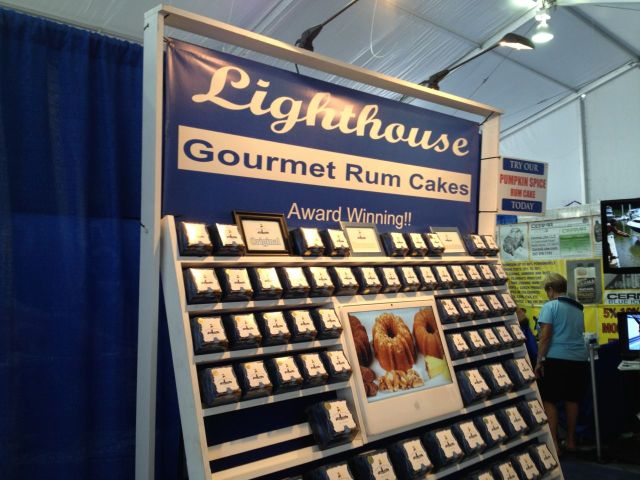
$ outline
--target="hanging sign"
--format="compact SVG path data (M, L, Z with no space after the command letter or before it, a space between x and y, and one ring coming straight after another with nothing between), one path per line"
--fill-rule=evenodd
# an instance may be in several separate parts
M548 163L507 158L503 158L499 173L498 204L499 213L526 215L544 215L546 204L547 183Z
M378 231L426 231L429 225L455 226L463 233L476 231L476 221L480 138L476 123L353 90L273 67L170 39L166 53L165 130L162 213L207 221L229 221L233 210L284 213L289 226L335 227L339 221L376 224Z

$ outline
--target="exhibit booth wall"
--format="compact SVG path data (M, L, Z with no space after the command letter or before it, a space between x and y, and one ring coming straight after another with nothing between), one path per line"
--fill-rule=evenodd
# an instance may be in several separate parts
M584 303L585 331L596 334L600 344L599 357L594 365L601 439L605 442L611 441L624 432L634 428L636 407L629 395L629 377L617 369L621 359L617 327L617 312L636 311L640 306L628 298L637 298L640 291L640 274L616 274L604 273L602 263L602 246L600 242L600 204L590 204L549 210L544 217L509 217L512 222L497 226L496 237L499 242L504 269L508 273L510 290L517 303L526 310L532 330L537 330L537 320L541 307L547 300L543 287L544 275L549 272L559 273L568 279L568 295ZM593 427L593 398L590 388L581 401L579 424L579 435L595 439Z
M48 478L53 479L96 479L133 478L134 468L139 248L140 229L142 50L140 46L0 8L0 308L0 477L6 479ZM165 320L161 320L158 369L157 478L175 479L178 475L179 430L177 404Z
M601 226L600 207L597 203L550 210L545 217L519 217L517 223L499 225L496 234L502 250L501 255L504 267L510 277L510 288L517 303L527 310L532 328L542 306L548 300L541 284L546 273L553 272L563 275L568 281L568 295L584 303L585 331L597 334L600 345L618 340L616 312L638 309L638 304L629 293L640 291L640 275L605 273L602 264Z
M548 208L561 208L574 201L585 204L607 199L637 196L638 153L640 149L640 137L636 134L640 129L640 69L634 64L627 65L598 81L586 86L570 97L570 101L559 102L528 120L505 130L501 133L500 151L504 156L549 162Z

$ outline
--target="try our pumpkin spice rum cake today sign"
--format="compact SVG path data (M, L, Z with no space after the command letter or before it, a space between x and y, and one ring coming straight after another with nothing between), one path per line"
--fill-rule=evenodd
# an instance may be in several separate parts
M163 213L210 221L229 221L232 210L280 212L286 214L288 225L326 227L340 221L376 223L380 231L425 231L429 224L456 226L463 232L475 231L479 164L479 135L476 123L359 92L301 75L170 39L167 54L165 109L164 188Z

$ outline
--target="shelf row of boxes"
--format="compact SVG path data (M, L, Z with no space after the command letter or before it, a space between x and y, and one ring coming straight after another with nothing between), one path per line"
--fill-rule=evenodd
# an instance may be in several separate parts
M501 264L480 264L450 265L361 266L349 267L334 266L280 267L249 267L185 268L184 274L187 303L191 304L291 298L342 296L346 295L407 292L444 289L502 285L508 280ZM487 306L487 314L498 306L494 302Z
M475 457L486 451L494 451L519 439L527 440L527 435L540 430L547 420L539 400L526 400L484 413L419 435L396 441L385 447L362 453L345 461L320 467L305 474L304 478L310 480L339 478L343 479L370 480L382 478L423 478L427 475L437 478L438 471L444 473L453 466L472 462ZM510 452L510 457L481 467L476 471L470 473L464 478L512 480L516 479L537 480L556 468L557 462L545 443L537 443L517 451ZM350 441L354 436L356 428L346 402L338 400L316 405L309 413L309 419L316 441L323 448Z

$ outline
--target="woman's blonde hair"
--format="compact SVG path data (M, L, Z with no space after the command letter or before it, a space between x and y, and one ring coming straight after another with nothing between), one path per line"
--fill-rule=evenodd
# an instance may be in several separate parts
M545 275L544 284L544 289L552 288L556 293L566 293L567 289L567 280L561 275L554 272L550 272Z

